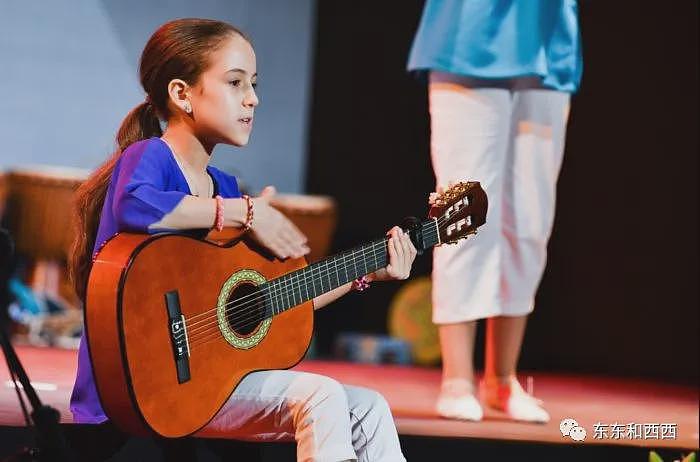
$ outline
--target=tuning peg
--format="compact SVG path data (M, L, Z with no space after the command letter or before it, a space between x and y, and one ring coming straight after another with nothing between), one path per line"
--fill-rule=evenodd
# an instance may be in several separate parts
M447 204L443 192L432 192L429 194L428 201L430 206L443 207Z

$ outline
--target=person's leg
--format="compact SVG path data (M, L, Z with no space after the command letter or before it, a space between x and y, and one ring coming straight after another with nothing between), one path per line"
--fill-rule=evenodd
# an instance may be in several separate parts
M491 318L487 321L486 358L486 364L484 378L482 382L482 399L491 407L506 412L512 419L526 422L547 423L550 419L549 415L542 406L542 401L535 398L523 390L516 376L516 369L528 316L526 315L518 316L502 316Z
M516 368L527 321L527 316L498 316L487 319L486 334L486 346L485 351L486 355L484 376L487 377L507 378L515 376Z
M549 418L546 412L540 408L541 402L532 399L524 393L516 377L516 369L528 316L499 316L488 319L486 331L485 368L483 384L484 390L482 397L490 406L509 413L511 417L517 420L543 422L547 422Z
M340 383L328 377L309 373L284 370L252 372L242 380L217 415L199 432L198 436L222 438L226 437L252 441L284 441L297 440L297 460L302 461L333 461L356 460L356 455L352 444L351 421L346 391Z
M350 416L353 446L359 462L406 462L401 450L395 424L388 404L382 395L376 391L360 387L344 385L348 400Z
M496 88L474 88L469 80L454 75L432 72L430 78L429 93L431 121L431 157L438 190L447 188L450 183L471 180L479 181L489 197L489 207L486 225L482 226L477 235L455 245L444 245L434 249L433 274L433 320L439 327L443 365L443 383L436 409L441 416L480 421L482 414L481 408L473 395L473 349L476 320L500 313L499 286L500 271L501 195L509 129L511 97L508 90Z
M474 383L474 374L473 357L474 341L476 333L476 321L468 321L450 324L443 324L439 325L439 334L441 350L444 352L442 356L442 379L444 383L456 379L464 382L464 385L460 385L455 381L455 392L461 394L474 392L468 385Z
M535 293L546 264L546 249L554 218L556 184L562 160L569 101L569 94L541 89L514 91L512 129L503 199L503 251L501 293L504 309L503 316L489 319L487 329L486 369L484 381L487 401L491 406L506 410L514 419L541 422L549 421L549 417L538 401L526 394L516 379L516 368L528 315L533 310Z
M474 382L473 352L477 320L448 324L442 324L438 326L442 357L442 377L439 397L436 406L437 413L443 417L477 421L483 417L483 411L476 398Z

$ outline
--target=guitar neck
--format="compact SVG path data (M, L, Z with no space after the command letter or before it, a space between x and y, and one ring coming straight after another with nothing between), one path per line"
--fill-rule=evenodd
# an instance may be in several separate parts
M284 275L259 286L259 290L265 292L265 303L268 314L275 315L330 291L358 278L385 267L388 263L387 238L385 237L359 246L310 265L304 268ZM412 241L419 252L430 248L439 243L437 224L435 220L427 220L409 231Z

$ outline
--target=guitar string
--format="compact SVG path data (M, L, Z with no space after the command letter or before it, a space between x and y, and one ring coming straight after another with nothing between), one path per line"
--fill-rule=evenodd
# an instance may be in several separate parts
M372 249L372 258L376 260L376 256L375 249L385 247L387 243L387 238L375 243L370 247L361 248L357 250L357 255L353 249L352 258L343 257L343 263L352 262L354 267L356 260L365 263L370 260L370 256L363 254ZM291 285L293 291L297 288L301 288L302 280L302 275L298 274L296 282L292 277L289 281L283 285L278 283L272 286L274 290L266 292L276 299L280 293L286 292ZM190 318L188 324L188 333L193 326L198 326L218 315L218 308L214 308ZM235 304L231 309L240 308L244 307L239 303L256 295L259 296L255 299L246 301L246 308L266 297L264 292L261 296L260 291L237 299L220 306L224 307ZM339 274L337 263L333 268L330 264L326 264L325 268L319 268L318 274L314 274L313 269L310 277L312 282L318 280L323 284L322 278L330 275L334 273ZM200 319L193 323L191 321L198 318L206 314L211 314L207 319ZM308 286L309 276L303 276L303 283ZM199 328L195 328L190 331L195 333ZM276 281L286 276L283 276L270 282ZM436 231L430 231L432 234ZM428 233L427 237L431 237Z
M242 319L227 321L235 329L240 330L250 326L254 326L265 319L275 315L281 313L302 303L303 302L296 303L296 297L290 297L293 303L287 303L288 307L283 307L277 308L273 305L269 311L266 306L256 312L250 311ZM191 343L191 347L206 342L211 333L217 334L220 332L219 327L218 319L205 327L194 334L195 339ZM308 300L314 298L307 295ZM336 272L336 278L340 273Z
M219 307L214 307L210 309L198 314L191 317L189 321L197 319L214 311L217 311ZM248 296L242 297L239 299L234 300L226 304L222 305L224 307L233 303L235 303L245 299L256 294L251 294ZM375 244L376 245L386 244L387 239L383 239L382 241ZM442 217L437 220L439 225L445 219L448 217ZM430 233L437 234L437 229L433 230L429 230ZM363 249L359 248L358 252ZM426 223L432 223L431 221ZM199 323L199 321L196 323L195 324Z
M235 325L239 329L257 324L269 316L264 308L263 314L259 311L250 313L247 317L229 320L229 323ZM202 329L202 326L191 333L188 328L188 338L196 338L192 341L192 345L200 343L199 340L206 337L213 332L218 334L219 328L218 315L217 320ZM271 311L273 316L295 306L303 302L296 303L296 298L292 297L293 302L289 307L277 310L273 305ZM282 289L286 290L291 286L296 286L292 289L301 288L301 277L295 282L290 279L290 284ZM339 281L338 277L340 273L339 269L336 265L335 271L327 271L325 275L336 273L336 279ZM386 253L379 256L386 260ZM364 260L369 261L371 257L367 256ZM373 254L374 260L376 261L376 254ZM378 243L381 244L386 244L386 241ZM307 287L307 298L308 296L308 285ZM317 277L312 274L312 278Z
M299 276L290 278L288 283L276 285L280 288L262 294L262 295L241 305L232 306L224 311L225 315L237 308L246 310L243 315L236 318L231 318L228 322L235 325L240 329L247 326L246 322L252 318L256 318L262 316L261 320L267 317L266 312L268 311L263 307L264 314L260 310L250 309L254 304L254 308L260 305L256 303L268 297L276 303L278 298L282 294L292 291L297 291L301 297L302 284L306 288L307 298L309 291L309 282L322 281L323 276L328 278L330 288L333 284L329 277L334 274L339 283L340 269L337 265L334 269L328 266L328 271L313 273L308 277ZM198 339L201 335L206 335L208 330L214 327L218 327L218 313L215 313L206 320L200 320L199 325L195 328L190 330L188 325L188 338ZM345 262L352 262L356 267L358 263L366 263L372 260L377 261L382 258L386 259L386 255L377 256L375 253L374 258L369 256L364 257L360 255L352 260L345 259ZM280 300L282 305L288 304L290 300L296 303L296 297L292 294ZM276 309L274 305L270 307L273 316L286 310L282 308ZM291 304L290 308L304 302ZM260 320L255 320L252 325L257 324ZM373 247L381 249L381 244ZM212 321L205 324L201 324L208 320Z
M213 326L209 325L202 330L202 325L188 334L188 338L192 338L191 346L198 345L205 343L209 340L206 336L212 333L217 334L214 338L218 337L219 328L207 331L207 327ZM248 326L257 324L268 317L266 313L262 313L258 312L252 312L251 315L243 319L242 318L229 320L229 322L236 324L236 328L241 329ZM302 280L301 274L295 282L293 276L283 288L280 284L280 290L274 291L276 297L278 293L288 290L290 287L294 290L301 288ZM337 264L333 271L328 264L325 269L329 270L324 273L319 268L319 276L327 276L335 271L337 279L340 273ZM437 233L437 228L434 230L429 230L424 234L429 238L434 238ZM382 240L372 246L373 250L378 246L385 245L388 240ZM369 261L369 256L361 255L365 261ZM278 314L273 305L272 310L273 315ZM303 283L308 283L308 277L304 277ZM441 217L438 222L442 222L447 217ZM253 321L242 324L239 323L253 319ZM218 327L218 320L212 325ZM352 262L359 260L353 256ZM296 303L285 309L299 305ZM373 257L376 261L376 254L373 253ZM316 275L312 273L311 278L313 279ZM296 298L292 296L292 300L295 302ZM257 298L259 299L266 297L266 295ZM242 299L236 299L234 302L240 301ZM382 255L386 259L386 254ZM308 286L307 289L307 297L308 295ZM204 338L204 342L200 341ZM279 311L281 313L284 309Z
M364 248L361 247L356 250L352 250L352 259L344 257L344 262L350 261L353 262L366 256L362 253L371 249L374 256L374 252L377 247L386 246L387 238L372 244L371 248L369 246ZM188 326L194 326L210 319L212 314L218 311L218 306L193 316L189 318ZM311 278L327 276L332 273L331 265L327 263L325 268L319 268L319 274L311 274ZM258 293L253 293L231 301L231 302L221 305L220 307L226 307L235 303L239 303L251 297L258 295ZM279 288L275 287L272 293L276 296L281 292L286 291L287 287L283 287L278 283ZM276 279L268 282L273 283L286 276L286 274ZM198 319L206 315L210 315L207 319ZM258 296L257 300L265 296ZM236 308L241 305L237 305L231 308ZM333 260L331 258L325 261ZM308 280L308 276L304 279ZM337 268L337 264L334 266ZM196 322L191 321L196 320Z
M302 282L307 284L307 296L308 294L308 287L309 277L304 276L302 281L302 274L298 275L296 281L293 277L289 279L288 283L277 285L278 289L264 293L253 300L249 300L244 304L240 304L239 302L244 299L256 295L256 293L233 300L232 302L222 306L237 304L233 306L225 311L225 313L229 312L236 308L248 308L257 301L265 298L269 295L273 298L278 297L280 293L287 292L291 287L293 291L301 288ZM208 327L217 326L218 328L218 314L210 317L209 319L216 317L217 320L205 326L200 325L206 320L200 320L194 324L199 324L197 328L190 330L191 324L187 326L188 338L192 338L192 342L194 343L202 337ZM259 310L250 312L250 316L244 318L232 319L228 322L236 324L238 328L242 328L250 324L244 324L240 325L240 323L253 318L255 319L253 323L257 324L267 316L263 313L262 319L258 319L261 314ZM339 270L336 264L334 268L327 264L325 269L319 268L319 273L317 274L312 273L310 277L313 281L318 276L322 284L322 277L336 273L336 278L338 278ZM361 261L365 263L370 260L370 256L360 253L356 256L353 252L353 257L350 261L354 263L357 261ZM377 247L386 245L387 241L386 239L373 244L372 247L373 253L372 258L376 260L376 254L374 251ZM437 229L432 231L430 230L426 233L426 237L434 237L433 235L437 233ZM272 310L272 314L274 315L278 314L273 305ZM292 296L291 299L295 301L297 299ZM437 221L444 221L443 217ZM180 336L180 337L185 335L184 331ZM361 249L359 250L368 250L369 248ZM344 263L348 261L348 259L344 259ZM298 304L294 304L289 307L290 308ZM386 253L382 257L386 258ZM280 312L284 311L283 309L278 311ZM291 298L287 297L287 301Z
M203 334L201 330L195 342L194 340L190 346L190 351L195 346L200 346L210 342L211 341L221 338L220 331L218 328L214 328ZM261 317L259 313L257 317L251 316L254 318L252 322L249 322L241 326L235 326L240 329L246 327L257 324L269 316L263 314ZM297 305L294 305L287 308L288 309ZM439 221L443 221L442 217ZM433 233L436 233L437 227L435 232L434 230ZM218 322L215 326L218 327ZM278 314L273 312L274 314Z

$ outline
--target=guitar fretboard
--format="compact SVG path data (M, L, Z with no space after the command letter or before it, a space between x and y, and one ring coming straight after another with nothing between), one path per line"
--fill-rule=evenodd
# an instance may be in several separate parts
M257 288L265 294L265 310L267 315L275 315L341 286L360 277L371 273L387 266L388 262L388 255L387 248L388 238L382 238L341 253L270 281ZM421 224L414 240L422 250L432 247L439 242L437 223L433 220L427 220Z

